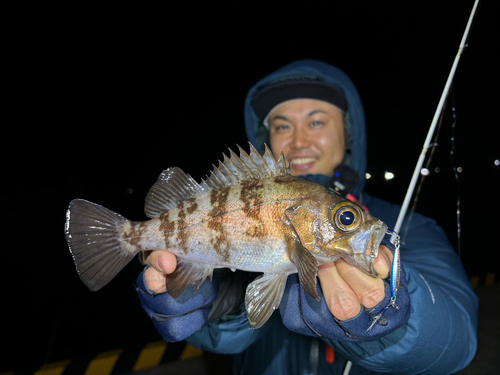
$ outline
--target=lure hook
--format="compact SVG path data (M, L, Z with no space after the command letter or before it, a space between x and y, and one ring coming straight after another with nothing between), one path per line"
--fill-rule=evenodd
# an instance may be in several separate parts
M389 307L392 307L398 310L399 309L396 303L397 295L399 287L400 279L401 268L400 257L400 237L398 233L392 230L387 230L387 234L391 235L394 241L395 250L392 262L390 279L390 283L391 295L390 301L387 306L383 309L381 313L375 317L373 321L367 330L370 331L375 324L379 321L382 316Z

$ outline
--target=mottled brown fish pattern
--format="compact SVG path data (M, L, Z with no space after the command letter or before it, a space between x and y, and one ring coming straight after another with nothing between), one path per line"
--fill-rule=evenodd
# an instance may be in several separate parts
M136 247L142 250L140 242L143 238L144 235L147 230L147 226L146 222L141 222L137 223L133 223L130 225L128 230L123 230L123 241L128 242L131 246Z
M250 327L257 328L263 325L280 302L288 275L298 272L300 282L310 295L319 300L316 288L316 277L319 265L342 258L371 276L377 276L370 253L377 251L386 229L386 225L357 206L317 183L290 175L283 156L276 160L267 147L262 156L250 144L250 155L240 148L240 157L230 150L230 158L224 155L224 162L213 169L210 176L198 183L177 167L169 168L162 173L146 198L145 211L150 220L143 222L133 222L101 206L82 200L75 200L70 203L65 226L66 238L82 281L92 290L98 290L108 283L136 254L142 251L165 250L177 256L177 269L167 279L167 292L176 298L192 285L198 289L207 277L211 279L213 269L224 267L254 272L263 272L263 276L255 280L248 286L245 301Z
M170 213L171 212L167 211L162 214L159 218L160 223L159 228L164 237L165 248L170 248L171 246L171 238L174 233L175 227L175 221L171 221L170 218Z

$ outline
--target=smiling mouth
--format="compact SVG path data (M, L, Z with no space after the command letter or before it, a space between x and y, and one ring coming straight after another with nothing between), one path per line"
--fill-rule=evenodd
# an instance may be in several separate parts
M318 159L316 158L306 157L308 158L296 158L291 160L293 166L294 165L298 165L296 166L309 164L316 161Z

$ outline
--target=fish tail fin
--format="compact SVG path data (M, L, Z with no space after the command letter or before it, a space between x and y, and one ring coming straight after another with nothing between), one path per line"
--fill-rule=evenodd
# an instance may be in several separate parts
M120 239L123 226L131 221L122 216L99 205L80 199L71 201L66 214L65 233L69 248L74 260L78 274L85 285L92 291L97 291L108 283L131 261L137 252L129 246L125 247Z

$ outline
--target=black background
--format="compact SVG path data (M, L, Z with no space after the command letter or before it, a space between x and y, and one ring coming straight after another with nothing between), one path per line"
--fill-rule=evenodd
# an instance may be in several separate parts
M340 67L355 81L365 106L369 144L369 171L373 177L367 184L367 192L401 204L468 20L474 1L443 1L414 2L320 2L308 1L300 5L264 6L246 1L231 5L186 3L157 7L131 2L21 6L7 11L8 24L3 52L4 69L3 170L1 202L2 263L2 337L8 341L1 355L0 372L144 343L160 338L139 305L132 283L142 267L135 260L103 290L92 294L79 280L64 238L65 209L72 198L83 198L103 205L133 220L144 220L143 206L145 195L162 170L176 165L198 180L205 177L227 148L247 147L243 124L243 103L247 90L265 75L296 59L316 58ZM463 168L458 186L450 162L452 127L451 103L447 107L430 170L441 169L426 178L416 210L436 219L457 248L456 201L460 190L463 265L470 276L499 272L498 217L499 170L492 162L499 158L498 133L498 68L492 59L498 44L497 5L483 0L470 34L469 45L460 60L453 87L457 118L455 136L455 165ZM383 171L392 171L396 178L386 183Z

